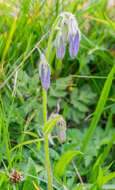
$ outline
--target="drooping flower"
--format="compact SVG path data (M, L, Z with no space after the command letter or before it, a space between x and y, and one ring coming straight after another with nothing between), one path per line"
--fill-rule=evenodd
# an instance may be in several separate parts
M72 58L73 59L77 55L79 48L80 36L81 38L80 30L79 30L77 21L74 15L68 13L68 14L66 13L63 17L62 21L60 23L60 27L58 27L58 32L56 38L56 57L60 60L62 60L64 58L66 47L66 45L69 41L69 51L70 55Z
M57 133L58 139L61 144L65 142L66 140L66 123L62 116L61 116L58 121L56 125L57 127Z
M45 56L43 55L45 54L41 54L41 62L39 66L39 75L40 73L42 87L47 91L50 86L50 67L47 61L46 60Z
M79 43L80 39L79 38L79 34L77 30L75 37L74 39L72 36L73 35L70 35L70 39L69 50L70 55L73 59L77 54L79 49Z
M62 60L64 58L65 52L65 43L64 43L62 35L61 36L60 31L58 35L57 34L56 47L56 57L60 60Z
M79 47L80 37L80 32L78 28L78 24L76 19L73 15L71 16L70 16L68 25L69 35L70 42L69 45L69 51L70 55L72 58L72 59L77 55Z
M50 70L48 62L47 64L42 64L41 67L41 83L43 88L47 91L50 86Z
M57 116L61 116L60 117L57 122L56 124L57 132L58 140L60 143L61 144L65 142L66 140L66 123L62 116L57 113L52 113L49 118L48 120L50 121L57 117Z

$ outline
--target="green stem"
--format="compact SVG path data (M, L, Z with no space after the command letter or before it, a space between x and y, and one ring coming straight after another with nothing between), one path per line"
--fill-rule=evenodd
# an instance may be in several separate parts
M48 135L45 136L45 142L44 140L45 144L45 150L46 164L47 171L48 185L48 190L52 190L52 183L51 174L50 161L49 154L48 141Z
M48 183L48 190L52 190L52 186L51 175L50 162L49 155L48 140L48 135L46 135L45 138L44 142L45 146L45 150L46 164L47 173ZM47 93L45 89L43 89L43 108L44 122L45 124L47 121Z
M47 121L47 93L45 89L43 87L43 109L44 123L48 122Z
M46 165L47 172L48 184L48 190L52 190L53 189L52 186L51 172L50 163L49 153L48 142L48 135L46 135L44 140L45 148ZM62 16L59 16L54 23L51 31L48 43L47 51L47 55L46 56L47 62L49 61L49 57L51 46L51 44L53 36L54 31L58 22L61 17ZM47 93L45 89L43 89L43 109L44 121L44 125L47 121Z
M52 183L51 176L50 161L49 155L48 140L48 135L46 135L45 138L44 142L45 146L45 150L46 164L47 173L48 183L48 190L52 190ZM51 31L48 43L47 52L46 58L47 62L49 62L49 58L51 46L52 39L53 37L54 31L57 25L60 18L61 18L61 14L60 16L58 16L53 25ZM45 89L43 89L43 107L44 123L48 122L47 121L47 93Z

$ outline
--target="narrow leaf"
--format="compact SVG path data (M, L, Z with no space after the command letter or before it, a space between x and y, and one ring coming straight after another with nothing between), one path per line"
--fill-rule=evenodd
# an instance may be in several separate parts
M82 154L82 153L76 150L74 151L69 151L63 154L58 161L55 167L54 172L56 176L60 176L60 178L63 174L65 169L68 164L76 155L81 154Z
M115 65L114 65L109 74L105 83L100 97L95 111L94 114L92 121L88 130L87 134L85 138L82 146L81 151L84 152L87 146L89 141L91 138L93 132L96 127L97 124L103 111L104 107L108 97L109 93L112 83L113 78L115 73ZM79 162L80 164L81 158L80 156Z
M105 160L106 159L109 152L115 140L115 134L114 132L109 142L104 151L103 156L101 162L101 164L103 164Z
M115 178L115 172L111 172L113 173L110 173L107 175L103 177L103 185L109 181L113 178Z
M44 125L43 130L46 135L48 135L56 124L58 120L60 117L61 116L58 116L56 117L50 121L49 121Z

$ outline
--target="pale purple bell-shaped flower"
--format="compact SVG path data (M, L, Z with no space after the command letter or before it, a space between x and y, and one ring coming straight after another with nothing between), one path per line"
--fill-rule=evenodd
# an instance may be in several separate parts
M80 39L79 38L79 34L77 30L75 37L73 38L72 34L71 36L70 34L70 38L69 51L70 55L72 58L72 59L77 55L79 48L79 43Z
M60 60L62 60L64 58L65 52L65 45L63 39L63 37L59 35L59 38L56 43L57 43L56 46L56 57Z
M42 63L41 66L41 83L43 88L47 91L50 86L50 68L48 63Z

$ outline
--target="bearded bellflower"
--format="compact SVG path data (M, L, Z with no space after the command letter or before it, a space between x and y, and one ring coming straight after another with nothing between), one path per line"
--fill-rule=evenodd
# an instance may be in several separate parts
M80 35L78 34L80 34L79 31L77 22L75 18L76 17L71 16L73 17L70 17L69 22L69 35L70 39L69 50L70 55L72 58L72 59L77 55L79 48Z
M60 60L62 60L64 58L65 52L65 43L64 43L62 35L60 31L59 31L57 35L56 42L56 57Z
M42 87L47 91L50 86L50 69L49 65L46 60L44 55L42 54L41 58L40 69L40 74Z

